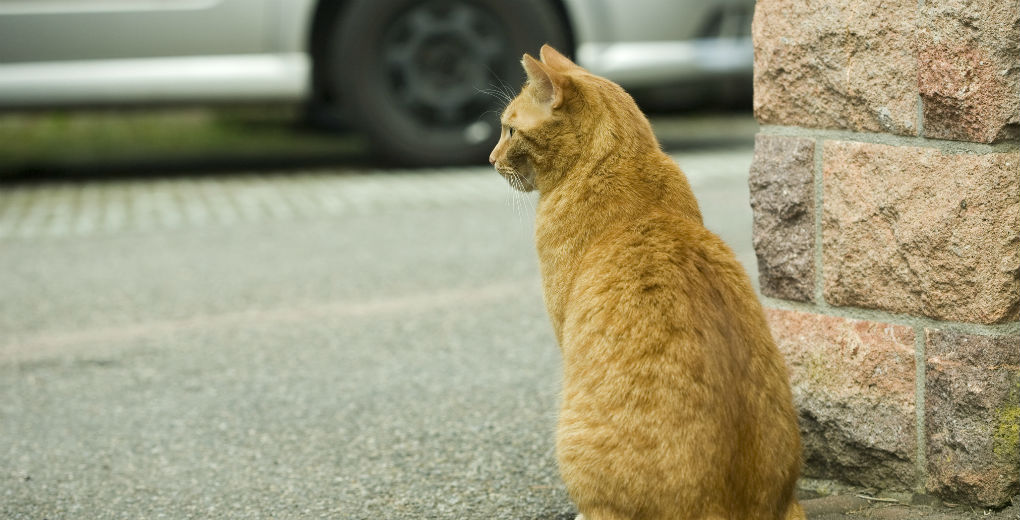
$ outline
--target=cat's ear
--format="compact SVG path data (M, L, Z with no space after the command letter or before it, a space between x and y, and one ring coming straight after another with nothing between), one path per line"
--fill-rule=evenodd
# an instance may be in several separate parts
M527 74L529 83L534 87L536 95L539 101L547 104L553 109L559 108L564 100L566 81L565 76L527 54L523 55L522 64Z
M543 63L554 69L562 71L578 67L575 63L548 44L544 44L540 50L540 58Z

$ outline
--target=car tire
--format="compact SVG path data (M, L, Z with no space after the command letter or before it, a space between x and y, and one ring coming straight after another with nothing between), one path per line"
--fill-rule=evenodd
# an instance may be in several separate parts
M499 113L524 81L519 59L525 51L535 54L544 42L569 52L566 34L552 5L546 0L430 0L354 0L335 20L326 74L336 90L334 99L339 99L357 127L367 133L375 150L384 161L407 165L428 166L483 162L499 136Z

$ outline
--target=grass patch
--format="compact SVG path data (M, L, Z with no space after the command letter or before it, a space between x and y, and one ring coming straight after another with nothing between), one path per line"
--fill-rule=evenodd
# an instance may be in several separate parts
M10 173L28 169L137 161L156 164L161 160L201 160L208 157L229 158L336 156L364 153L364 141L355 135L312 131L299 125L298 109L283 107L237 107L224 109L199 108L25 112L0 115L0 172Z

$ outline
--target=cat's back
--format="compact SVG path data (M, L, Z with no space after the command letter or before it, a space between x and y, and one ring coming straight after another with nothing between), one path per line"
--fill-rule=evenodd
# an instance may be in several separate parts
M578 263L570 300L580 310L593 304L598 308L613 307L619 311L632 310L639 312L655 310L660 314L643 316L659 322L670 322L698 317L732 320L741 310L760 308L745 271L730 248L700 222L678 213L654 208L646 209L640 216L616 223L590 246ZM663 316L664 311L675 311Z
M621 362L638 362L644 357L658 358L660 368L673 363L696 366L700 373L710 377L718 371L720 379L747 365L751 355L771 345L771 337L747 275L728 246L699 222L670 211L651 209L639 217L618 223L593 244L579 261L565 314L564 340L601 343L606 349L606 356ZM598 351L579 346L583 352L564 352L565 357L581 354L593 361ZM729 381L718 382L729 386Z
M571 291L563 329L564 397L559 444L561 465L577 473L567 479L575 482L602 479L602 486L618 482L614 496L633 497L691 495L676 504L745 504L750 518L756 517L754 501L783 505L797 475L799 449L784 364L774 345L749 279L729 248L699 222L671 211L652 208L641 216L616 225L595 242L580 261ZM586 475L584 468L596 461L613 466L613 471ZM663 518L706 512L661 510ZM771 448L758 450L759 441Z

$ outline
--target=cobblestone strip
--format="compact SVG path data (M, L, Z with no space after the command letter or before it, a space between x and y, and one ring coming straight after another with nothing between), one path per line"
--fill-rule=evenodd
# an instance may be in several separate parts
M346 172L310 171L267 173L250 173L228 176L163 179L133 179L124 181L12 186L0 188L0 240L21 238L89 236L122 232L162 230L220 225L360 214L389 209L431 207L468 203L503 203L506 192L503 182L491 169L478 167L446 170L361 171Z
M489 167L449 169L272 172L178 178L132 179L118 181L7 186L0 188L0 240L12 239L80 237L128 232L143 232L297 219L364 214L391 209L433 207L462 204L513 204L521 211L531 211L535 201L515 200L505 182ZM674 154L694 187L723 177L746 176L751 159L751 150L742 149Z

